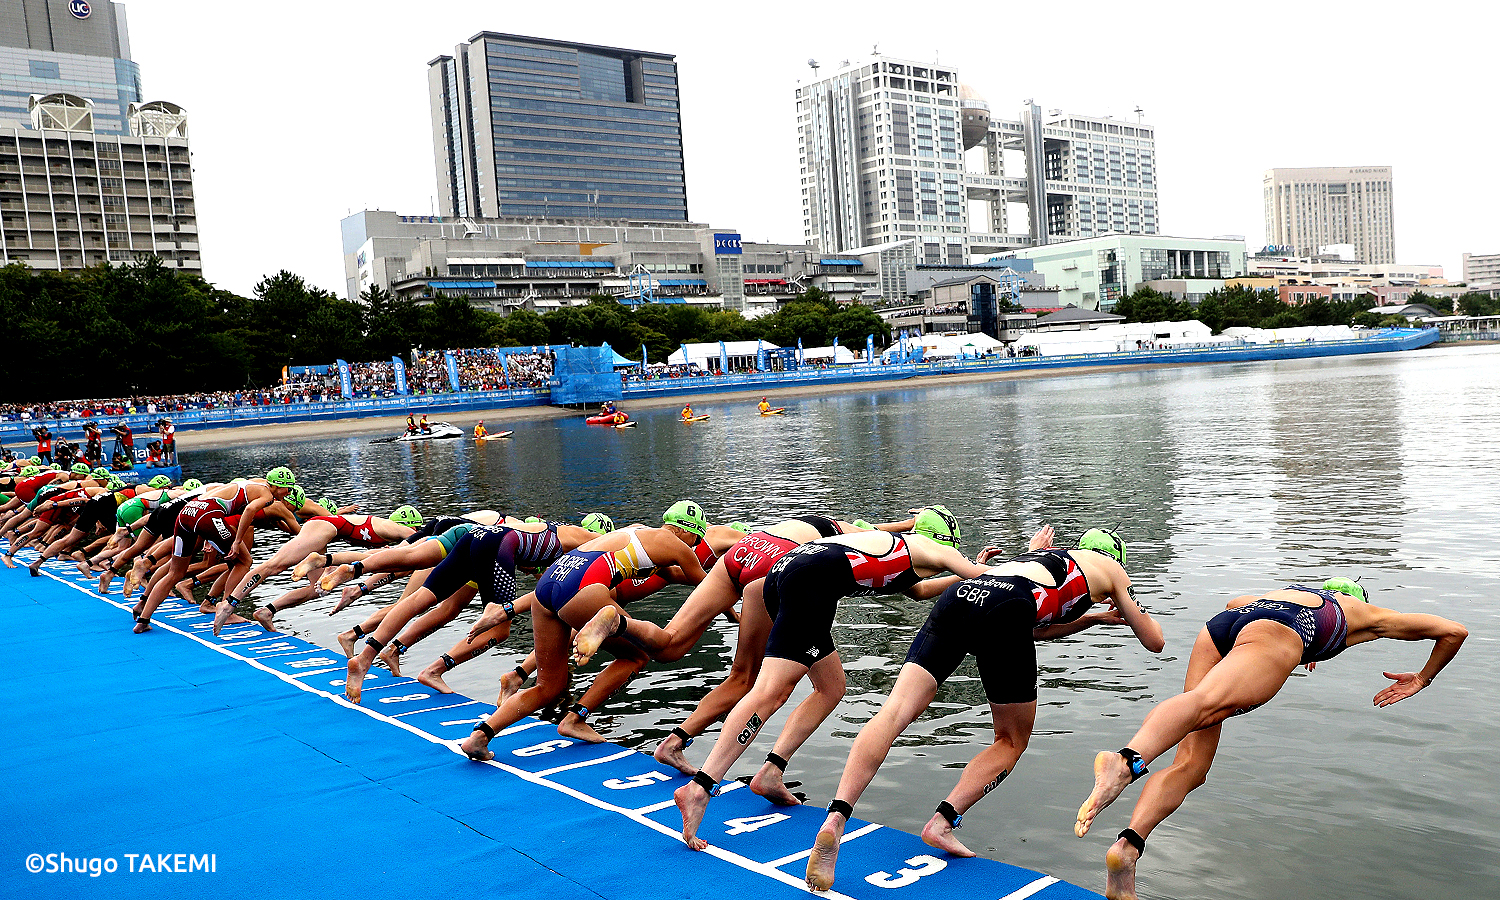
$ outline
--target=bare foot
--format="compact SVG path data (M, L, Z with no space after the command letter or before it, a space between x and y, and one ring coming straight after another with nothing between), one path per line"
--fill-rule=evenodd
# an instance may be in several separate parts
M835 879L835 869L840 843L846 823L845 817L837 813L830 813L816 837L806 870L806 882L812 891L826 891L831 889Z
M785 787L783 779L784 773L770 762L766 762L752 779L750 786L753 792L768 799L774 804L784 806L799 805L803 803Z
M361 703L362 684L370 664L365 662L362 656L352 656L348 662L345 684L345 695L352 703L357 704Z
M90 577L93 575L93 571L84 560L75 560L75 566L81 577Z
M337 640L342 650L347 658L352 658L355 654L355 643L358 637L353 630L348 630L337 635Z
M594 616L578 633L575 639L573 656L575 665L582 666L587 664L605 640L614 634L620 620L620 612L615 606L604 606Z
M445 673L447 669L442 660L438 659L422 670L416 677L418 682L444 694L454 693L453 689L447 685L441 676Z
M1138 900L1135 885L1135 871L1140 853L1122 837L1106 853L1107 881L1105 895L1108 900Z
M212 629L215 636L219 635L223 627L235 613L235 605L231 599L227 598L220 601L215 608L215 616Z
M326 570L318 580L318 586L325 591L331 591L355 577L352 566L345 564Z
M14 569L16 567L11 554L7 553L0 555L0 561L8 568Z
M928 845L947 852L953 856L968 858L976 855L954 837L954 828L941 814L935 813L921 832L921 839Z
M1086 835L1096 816L1112 803L1132 780L1130 766L1119 753L1099 752L1094 760L1095 785L1091 794L1079 809L1074 830L1078 838Z
M362 585L350 585L345 587L341 593L339 601L335 605L328 613L329 616L336 614L356 600L363 596Z
M152 627L148 620L142 620L138 619L133 629L134 634L141 634L151 630Z
M260 607L253 614L254 621L269 632L273 632L277 630L273 625L274 612L266 607Z
M293 568L292 576L294 581L306 578L311 582L310 575L317 570L324 568L327 563L327 556L323 554L314 552L309 554Z
M501 675L500 682L500 688L497 702L497 706L503 705L509 697L518 692L524 683L524 678L514 671Z
M131 570L126 574L123 589L123 595L127 600L135 590L144 581L149 565L139 558L132 563Z
M115 574L112 569L106 568L101 574L100 572L98 591L101 595L107 595L109 591L109 585Z
M474 638L492 628L510 620L511 616L505 611L503 606L499 604L487 604L480 617L470 629L468 639L471 643Z
M686 743L675 734L670 734L661 741L653 752L653 758L660 763L671 766L684 774L691 775L698 770L689 763L685 756Z
M383 649L378 656L378 660L386 666L391 671L393 675L398 676L402 674L400 668L400 653L395 645L395 642L394 642Z
M132 608L131 613L134 618L139 618L143 615L146 599L147 598L143 597Z
M683 839L690 849L700 851L707 848L708 842L696 836L696 831L703 818L710 798L705 790L695 782L691 782L677 789L674 793L674 801L680 811L683 821Z
M575 713L570 712L563 717L557 728L559 735L584 741L590 743L603 743L606 739Z
M36 561L27 567L30 576L35 577L40 577L40 569L44 560L39 557Z
M471 759L478 761L487 761L494 758L494 754L487 749L490 738L478 730L474 730L460 745L460 749Z

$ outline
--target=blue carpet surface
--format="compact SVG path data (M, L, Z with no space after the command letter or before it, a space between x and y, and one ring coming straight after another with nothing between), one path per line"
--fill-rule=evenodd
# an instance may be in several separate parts
M805 896L806 851L824 815L820 809L775 807L733 782L711 805L701 833L713 846L703 854L685 849L671 793L687 779L643 754L614 744L588 745L561 738L550 724L527 719L492 741L496 761L476 765L454 748L492 705L455 694L442 695L378 668L367 679L361 708L343 700L343 654L254 626L232 626L215 639L207 616L178 601L162 605L151 633L136 636L118 594L102 599L68 566L49 564L40 578L0 569L0 626L9 637L12 672L4 692L6 735L0 755L0 897L388 897L545 897L549 900ZM958 860L926 846L915 836L854 819L840 857L835 897L920 899L956 897L1061 900L1099 895L991 859Z

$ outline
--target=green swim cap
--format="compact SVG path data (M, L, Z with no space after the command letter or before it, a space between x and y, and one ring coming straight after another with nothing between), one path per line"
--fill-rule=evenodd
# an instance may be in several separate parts
M118 490L126 487L125 482L117 476L111 476L106 486L111 490Z
M945 506L935 505L924 509L917 515L911 532L921 534L950 547L957 547L960 541L961 533L957 519Z
M1370 602L1366 589L1361 584L1350 578L1340 576L1331 578L1324 582L1322 586L1323 590L1335 591L1352 597L1366 603Z
M306 504L306 494L304 489L300 486L293 485L284 501L294 513L299 510Z
M737 521L728 524L727 527L747 534L751 532L752 528L749 524L741 521Z
M389 517L392 522L412 528L421 527L424 518L417 509L410 505L403 505L392 512Z
M269 471L266 476L266 480L271 486L279 488L291 488L296 486L297 482L294 474L288 467L280 466Z
M539 517L533 516L525 517L523 521L528 524L540 523L544 523L546 521Z
M158 489L169 487L172 483L169 477L165 475L158 475L149 480L148 485L149 488Z
M66 471L60 463L54 463L49 467L53 470L58 472L62 472Z
M91 468L85 463L73 463L70 469L71 473L84 476L86 477L92 474Z
M93 477L106 480L112 476L109 470L103 467L100 467L93 469L91 474Z
M38 465L29 465L22 468L20 472L20 477L25 478L33 477L40 474L42 470Z
M337 512L339 505L334 499L325 496L317 501L318 505L329 511L332 514Z
M195 478L193 479L189 479L181 486L186 490L195 490L202 487L203 483Z
M597 534L606 534L616 530L611 518L604 514L595 512L587 515L581 520L581 527Z
M1116 559L1122 566L1126 565L1127 555L1125 543L1115 531L1094 528L1086 531L1080 538L1078 542L1078 548L1097 551Z
M29 462L33 465L40 467L42 463L42 459L38 456L34 456L30 458Z
M683 500L675 503L663 514L663 523L673 525L700 537L705 536L708 523L700 506L693 501Z
M852 524L857 527L869 530L875 530L875 526L872 524L862 519L856 519Z

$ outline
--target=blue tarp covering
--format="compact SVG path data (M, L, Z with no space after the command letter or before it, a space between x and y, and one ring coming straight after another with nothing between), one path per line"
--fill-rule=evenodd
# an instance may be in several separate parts
M438 289L461 289L494 288L497 284L493 281L430 281L428 286Z
M656 283L660 286L706 286L707 283L705 279L661 279Z
M614 372L614 360L617 354L606 345L601 347L567 347L557 351L553 378L550 383L553 404L597 403L607 399L618 400L622 398L621 377Z
M857 259L846 259L827 258L819 260L819 264L824 265L853 266L858 266L862 265L861 261Z
M585 268L614 269L614 262L606 260L577 260L573 261L527 261L524 265L528 268Z

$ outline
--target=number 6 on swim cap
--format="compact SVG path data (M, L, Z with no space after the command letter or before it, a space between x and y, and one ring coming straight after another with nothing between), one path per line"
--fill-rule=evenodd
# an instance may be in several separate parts
M684 530L701 537L705 536L708 525L706 518L700 506L692 501L685 500L674 503L664 514L662 519L665 524L674 525Z

